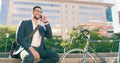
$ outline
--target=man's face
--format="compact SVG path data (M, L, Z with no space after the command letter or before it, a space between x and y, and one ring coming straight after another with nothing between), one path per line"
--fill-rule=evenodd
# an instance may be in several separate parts
M35 8L33 12L33 17L38 20L40 19L42 12L43 11L39 8Z

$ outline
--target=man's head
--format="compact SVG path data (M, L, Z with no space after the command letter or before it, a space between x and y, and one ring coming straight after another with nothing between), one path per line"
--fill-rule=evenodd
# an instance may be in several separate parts
M38 20L41 18L42 10L43 9L39 6L35 6L34 5L33 10L32 14L33 12L33 17Z

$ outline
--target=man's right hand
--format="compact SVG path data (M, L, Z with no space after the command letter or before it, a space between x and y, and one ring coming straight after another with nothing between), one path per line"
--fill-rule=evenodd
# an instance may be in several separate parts
M33 55L35 60L38 61L39 61L40 57L39 53L32 47L29 48L29 49Z

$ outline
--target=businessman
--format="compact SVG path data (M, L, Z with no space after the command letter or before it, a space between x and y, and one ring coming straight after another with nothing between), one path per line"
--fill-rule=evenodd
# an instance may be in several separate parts
M49 23L46 17L42 15L42 8L40 6L37 6L33 7L32 15L32 19L28 20L21 21L21 23L19 25L16 36L18 44L22 47L17 48L14 52L13 54L17 54L17 56L18 56L22 59L22 63L34 63L36 61L38 63L57 63L59 61L59 57L58 54L52 51L46 49L44 42L44 38L46 37L47 38L51 38L52 36L51 28ZM36 27L38 25L39 25L38 29L33 35L30 39L29 37L26 41L24 38L30 34ZM40 25L42 23L45 25Z

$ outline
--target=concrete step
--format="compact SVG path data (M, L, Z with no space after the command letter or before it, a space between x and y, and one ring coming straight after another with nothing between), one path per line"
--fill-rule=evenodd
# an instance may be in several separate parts
M10 58L0 58L0 63L21 63L21 60L20 59ZM65 58L63 62L64 63L82 63L82 58ZM108 59L108 63L117 63L117 58L113 57L114 58L106 58L107 61ZM87 59L86 63L94 63L92 59L91 58L87 58ZM98 63L104 63L102 61L97 58L96 58ZM59 63L59 62L58 61L58 63Z
M21 63L21 59L13 58L0 58L0 63ZM35 61L34 63L36 63Z
M0 52L0 58L8 58L9 57L9 53L7 52L8 53L2 52Z
M117 57L118 55L118 53L97 53L101 56L106 57ZM82 57L82 55L75 53L71 53L73 54L70 54L66 57L71 58L77 58ZM6 52L0 52L0 58L9 58L9 52L5 53ZM64 54L62 53L58 53L60 57ZM96 56L93 54L92 54L92 55Z
M82 58L66 58L61 62L64 63L82 63ZM117 58L105 58L107 62L108 63L117 63ZM85 63L95 63L93 59L91 58L87 58ZM96 57L97 63L106 63L102 61L101 61L98 57L97 59Z
M0 63L20 63L22 61L20 59L10 58L0 58Z
M9 53L0 53L0 63L20 63L22 61L20 59L10 58L9 57ZM80 61L82 61L82 57L79 56L81 55L75 54L69 54L67 57L67 59L66 57L63 63L78 63L78 59ZM107 61L111 62L112 63L118 63L116 62L117 60L117 54L116 53L110 54L110 53L106 55L102 54L101 55L105 57ZM59 53L60 58L62 55L64 55ZM93 63L92 61L91 63ZM101 62L100 61L100 63L101 63Z

